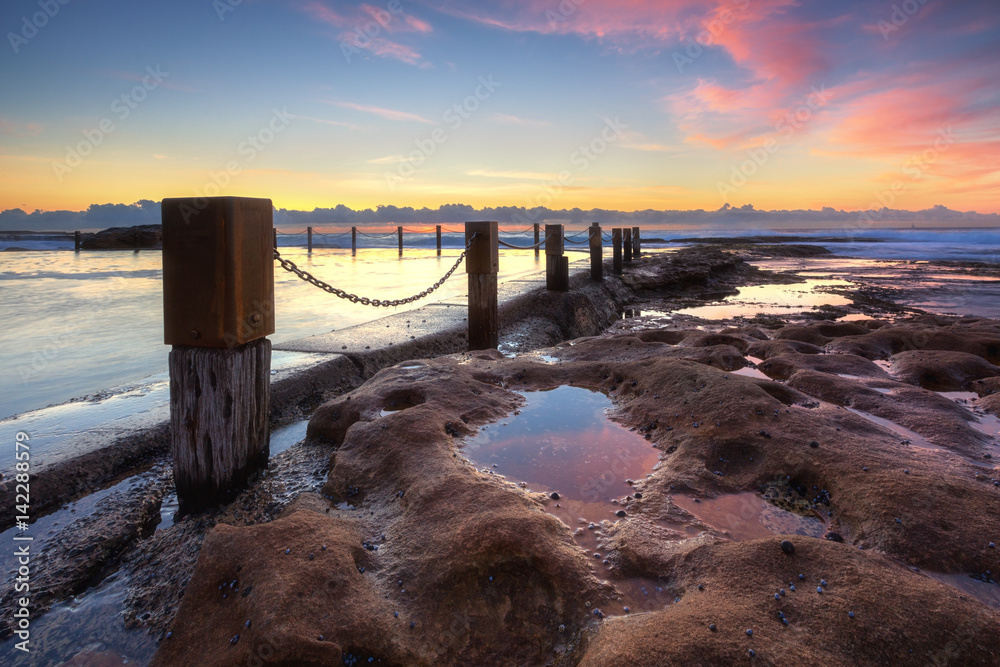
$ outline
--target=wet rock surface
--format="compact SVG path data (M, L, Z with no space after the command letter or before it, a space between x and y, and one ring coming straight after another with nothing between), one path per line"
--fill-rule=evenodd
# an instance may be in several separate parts
M142 226L109 228L85 237L81 243L82 250L106 250L143 248L141 249L162 249L162 234L161 225L144 225Z
M32 536L29 583L33 614L40 616L55 603L77 593L115 571L123 554L134 542L151 533L159 518L160 504L169 479L169 471L161 466L129 488L114 492L100 500L92 513L73 519L63 525L51 528L48 535ZM9 637L16 626L12 614L20 595L15 591L16 569L5 573L4 595L0 599L0 640ZM12 543L23 548L24 543Z
M168 640L161 645L156 664L232 664L272 651L279 661L337 665L345 654L381 660L383 664L723 664L745 660L749 650L779 665L790 660L843 664L992 664L1000 647L1000 611L926 576L922 570L982 577L986 587L1000 565L994 543L1000 506L999 470L984 453L990 439L967 425L977 420L967 407L891 374L862 356L775 349L768 359L788 382L734 374L763 334L780 341L806 338L827 345L841 337L877 336L882 330L813 322L790 329L666 332L656 329L578 339L547 351L547 360L485 352L445 357L382 371L361 387L320 407L308 425L311 442L331 449L330 469L321 494L297 503L278 521L250 526L218 525L207 539ZM615 401L614 419L647 435L661 462L607 518L583 531L598 542L592 554L575 542L573 529L545 511L553 497L477 469L463 458L462 438L515 412L524 401L520 393L570 385L604 391ZM747 492L817 522L817 536L782 535L734 541L735 527L756 517L732 515L722 525L695 507ZM915 319L894 322L894 337L918 333L947 347L973 326L982 342L997 323ZM601 613L639 582L657 610L617 617ZM860 413L883 414L887 423L902 424L934 447L920 448ZM219 586L232 581L254 589L246 598L222 599ZM321 550L323 544L339 555L334 564Z
M525 316L504 323L507 354L575 338L513 359L489 351L398 363L401 352L353 359L354 376L338 367L336 380L318 368L302 391L290 387L280 409L300 415L325 398L309 426L309 440L273 458L266 473L227 507L132 535L101 562L97 577L116 566L129 583L123 614L127 625L160 641L156 664L508 664L728 664L757 659L835 664L992 664L1000 647L996 576L1000 485L996 441L978 428L977 418L1000 407L1000 377L988 376L997 359L1000 324L990 319L916 315L874 296L853 302L869 319L825 321L848 312L823 307L793 319L767 315L715 324L683 315L622 320L597 336L615 316L594 289L568 299L542 293L524 301ZM565 385L601 390L613 398L615 420L642 435L659 452L660 464L599 520L571 527L552 514L553 506L571 500L575 490L559 488L557 497L477 469L463 458L462 439L519 411L525 392ZM666 312L734 292L739 285L790 282L798 279L755 269L731 253L694 248L652 261L636 261L623 278L641 309ZM957 402L921 385L921 376L944 371L974 397ZM96 646L79 653L71 664L113 663L117 655ZM813 524L807 534L780 533L792 515ZM971 582L960 590L925 577L924 570ZM87 583L78 568L67 590ZM711 507L738 508L728 515L705 511Z

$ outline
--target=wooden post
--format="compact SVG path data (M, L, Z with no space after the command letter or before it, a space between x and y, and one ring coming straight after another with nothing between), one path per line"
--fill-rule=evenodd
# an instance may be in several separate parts
M164 321L165 341L169 346L171 450L174 476L181 513L195 512L233 497L267 463L269 452L269 398L271 345L265 336L274 332L274 305L272 200L229 197L167 199L162 200Z
M596 281L603 281L603 256L602 235L601 228L598 222L593 222L590 228L589 242L591 262L591 271L592 279Z
M498 222L465 222L465 239L469 249L466 256L466 264L468 276L468 332L469 350L495 349L498 345L498 312L497 277L499 265Z
M622 228L612 228L613 262L613 270L616 275L622 275Z
M442 229L441 225L436 225L436 240L437 256L441 256L442 246Z
M640 240L640 227L632 227L632 238L633 254L633 258L637 260L640 256L641 245Z
M403 253L403 227L398 225L397 229L398 243L398 253L400 257Z
M81 250L82 240L82 235L80 231L75 231L74 235L75 251L78 252Z
M564 226L560 224L551 225L545 224L546 278L546 289L553 291L568 291L568 258L564 254Z
M313 229L311 226L307 228L307 243L308 253L311 254L313 249Z
M352 226L351 230L352 246L352 256L355 256L357 251L357 228Z
M534 223L533 227L534 235L534 251L536 259L540 256L540 249L539 245L540 239L540 227L539 223Z
M623 245L624 261L629 264L632 260L633 247L632 244L632 232L631 228L625 227L623 230Z

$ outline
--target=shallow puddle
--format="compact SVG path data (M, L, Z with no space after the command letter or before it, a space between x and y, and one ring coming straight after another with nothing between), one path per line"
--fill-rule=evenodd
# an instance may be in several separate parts
M605 394L578 387L564 386L552 390L525 393L526 404L514 415L499 423L483 427L477 435L464 441L464 453L475 465L525 485L533 491L557 492L561 509L572 506L579 519L587 521L616 520L615 512L622 508L612 502L627 496L632 490L625 480L643 478L657 463L659 452L641 436L611 421L605 413L613 405ZM579 522L574 520L568 524L575 529Z
M770 380L772 379L757 368L764 361L761 359L747 354L746 359L752 363L753 365L730 371L733 374L761 379Z
M793 534L814 537L824 537L827 525L818 517L806 517L780 508L766 501L758 494L751 492L735 494L728 494L709 499L696 499L692 496L676 495L671 497L672 502L731 539L737 541L749 540L776 535Z
M707 319L728 319L740 316L750 317L759 314L767 314L778 315L809 310L821 305L840 306L851 304L851 300L845 296L820 291L821 288L838 287L846 287L851 285L850 281L833 279L811 279L801 283L778 285L761 285L739 288L739 293L725 298L722 303L678 310L677 313Z
M950 586L973 597L993 609L1000 610L1000 585L979 579L966 574L943 574L924 571L927 576Z
M900 436L911 445L925 449L955 453L944 447L933 444L923 436L894 422L871 414L866 412L848 407L847 410L854 414L883 427L891 431Z
M977 420L969 423L974 429L992 438L992 442L986 447L992 456L1000 456L1000 418L993 414L983 411L978 405L979 396L975 392L954 391L952 392L936 392L941 396L951 399L970 410Z
M303 419L281 425L275 428L270 432L269 453L270 457L273 457L288 449L293 445L305 439L309 419Z
M5 640L0 647L0 663L12 665L57 665L79 653L85 654L75 664L94 665L129 664L145 665L151 661L157 647L155 639L142 628L126 630L121 614L128 591L124 577L117 573L107 578L98 586L53 607L49 612L30 622L30 654L19 651L13 645L20 640L16 635Z
M892 377L893 374L891 361L887 360L873 360L873 363L883 370Z
M570 527L577 543L594 561L595 575L608 568L596 537L602 521L626 520L633 490L626 480L644 479L658 461L659 453L645 438L611 421L605 413L612 405L608 397L599 392L577 387L564 386L548 391L525 393L526 403L519 411L502 422L484 427L478 434L462 443L468 459L487 474L497 474L532 491L558 495L548 501L546 509ZM660 609L673 602L656 581L629 579L614 582L621 599L601 609L606 616Z

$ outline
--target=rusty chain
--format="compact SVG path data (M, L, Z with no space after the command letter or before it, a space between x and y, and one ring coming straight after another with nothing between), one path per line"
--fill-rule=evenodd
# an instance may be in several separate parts
M340 298L356 303L378 307L394 307L414 302L427 296L436 290L450 278L464 260L471 245L476 235L474 234L456 262L443 277L430 287L415 295L406 298L389 300L373 299L352 294L332 286L318 279L300 268L292 261L281 256L278 250L274 248L274 259L280 263L281 267L304 281Z

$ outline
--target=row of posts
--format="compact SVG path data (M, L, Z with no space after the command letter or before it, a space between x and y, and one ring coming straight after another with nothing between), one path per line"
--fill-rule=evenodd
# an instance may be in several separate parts
M274 270L273 249L275 240L272 200L232 197L216 197L197 203L191 199L164 199L161 205L163 225L163 264L164 342L172 348L169 356L171 443L174 477L182 514L198 511L232 497L268 464L269 452L269 409L271 346L267 336L275 332ZM465 223L469 349L495 349L498 344L498 309L499 231L497 221ZM564 225L544 225L547 289L568 291L568 260L564 252ZM612 229L615 258L628 261L639 254L639 229ZM588 228L592 278L603 281L602 234L599 223ZM541 229L535 225L535 238L539 240ZM397 228L401 249L402 228ZM621 262L612 264L619 273Z
M621 274L622 253L624 245L624 261L629 261L640 256L640 234L639 227L612 229L612 240L615 274ZM603 246L602 232L599 223L595 222L588 228L592 267L592 277L596 280L603 280L603 269L601 253ZM551 254L549 244L550 230L563 239L564 229L563 225L546 225L546 255L556 254L554 249L562 242L553 242ZM535 257L540 255L540 223L534 223L533 228ZM442 225L436 225L436 253L440 257L442 249ZM351 244L352 256L357 254L357 227L351 227ZM397 226L398 253L401 257L403 253L403 226ZM307 251L311 254L313 250L313 226L307 228ZM80 249L81 233L76 231L76 250Z
M617 275L621 273L622 247L624 243L624 261L631 261L633 257L638 258L640 253L640 244L639 227L630 228L613 228L612 235L614 270ZM596 280L603 280L601 252L603 246L600 225L595 221L589 229L592 266L592 277ZM562 247L563 225L546 225L546 256L555 255L555 246ZM540 224L533 224L535 256L539 256L540 248ZM442 249L442 226L436 225L436 252L440 257ZM352 256L357 254L357 227L351 227L351 242ZM397 226L398 253L401 257L403 253L403 226ZM307 228L307 248L310 255L313 250L313 226ZM74 231L74 249L80 252L82 245L82 232ZM559 235L559 241L553 243L551 253L549 243L550 229ZM277 247L277 230L274 229L274 247ZM553 228L559 228L557 233Z

